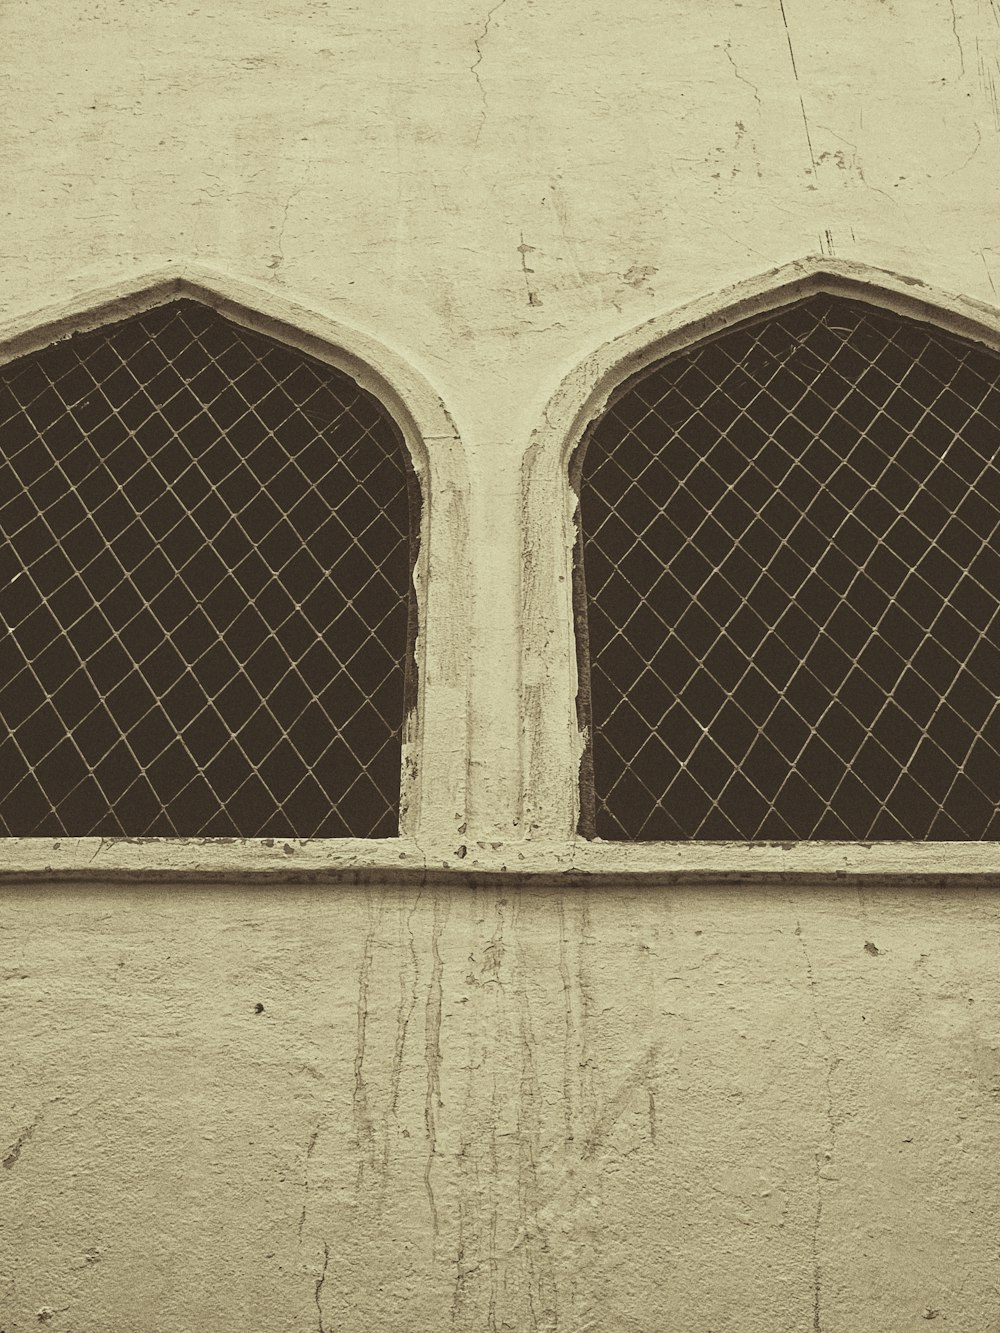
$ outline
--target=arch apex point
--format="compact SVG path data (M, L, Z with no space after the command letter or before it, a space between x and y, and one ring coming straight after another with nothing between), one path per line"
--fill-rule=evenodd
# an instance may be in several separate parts
M336 366L378 398L403 431L415 460L423 466L426 440L458 438L454 421L439 391L411 358L338 314L318 308L260 282L237 277L181 257L171 257L155 266L109 280L105 285L87 290L66 284L71 296L0 321L0 364L36 352L75 333L97 329L173 300L190 299L216 310L219 315Z
M558 454L564 469L579 437L602 411L620 383L658 361L719 332L729 324L772 313L822 292L867 302L1000 350L1000 308L970 297L944 291L913 275L899 273L859 260L807 254L715 290L653 316L591 349L566 373L545 406L532 436L537 441L549 441L533 455L539 467Z

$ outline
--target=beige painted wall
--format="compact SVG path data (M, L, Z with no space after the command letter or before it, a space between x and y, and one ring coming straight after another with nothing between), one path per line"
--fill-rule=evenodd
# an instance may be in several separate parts
M996 969L1000 902L976 890L823 889L365 890L93 887L7 890L0 913L4 1062L0 1304L4 1329L125 1330L534 1330L731 1333L920 1329L936 1310L942 1329L979 1333L998 1327L1000 992Z
M938 1325L955 1333L1000 1329L1000 893L992 889L795 888L440 889L33 886L0 888L0 1330L337 1333L499 1330L874 1333ZM545 0L344 3L340 0L8 0L0 16L4 124L0 304L6 322L169 268L197 264L366 331L431 381L453 417L468 461L471 622L452 631L471 656L469 837L507 839L521 834L521 461L553 390L595 348L644 321L796 259L821 254L890 270L996 307L1000 267L1000 7L992 0Z

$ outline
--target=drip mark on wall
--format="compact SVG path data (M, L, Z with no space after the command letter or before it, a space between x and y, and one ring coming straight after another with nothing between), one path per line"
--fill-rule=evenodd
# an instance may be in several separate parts
M798 918L794 930L804 957L811 1012L817 1032L826 1048L825 1072L826 1112L830 1140L826 1150L815 1149L815 1183L816 1199L811 1241L811 1249L813 1272L813 1333L822 1333L821 1308L822 1267L819 1244L823 1213L823 1181L830 1178L830 1166L836 1147L836 1120L833 1107L832 1076L840 1062L839 1057L833 1054L831 1038L820 1017L816 997L816 982L810 955Z
M564 999L564 1013L565 1035L563 1053L563 1087L564 1141L567 1145L574 1140L573 1115L573 1090L572 1067L574 1063L579 1067L580 1060L573 1013L571 976L568 968L565 905L563 897L561 894L558 901L559 948L559 969Z
M437 1111L443 1107L440 1091L442 994L443 962L440 951L440 939L444 929L447 912L442 915L440 900L435 896L433 907L432 950L433 963L425 1010L425 1058L427 1069L425 1108L425 1119L428 1153L424 1174L424 1182L432 1223L432 1236L436 1239L438 1232L438 1217L432 1181L432 1170L436 1154L437 1132Z
M303 1201L298 1226L298 1239L300 1243L307 1211L309 1190L309 1166L319 1133L319 1124L313 1130L307 1147L305 1157L303 1187Z
M322 1291L326 1278L329 1261L329 1244L324 1241L324 1260L322 1269L315 1285L315 1302L318 1314L318 1327L319 1333L326 1333L323 1316L321 1297Z
M390 1073L390 1096L383 1129L384 1134L383 1153L383 1174L387 1173L390 1147L389 1134L389 1119L396 1121L402 1069L409 1023L416 1008L419 970L413 926L413 918L424 892L421 888L406 916L409 962L408 967L400 970L400 997L397 1012L396 1035ZM408 984L406 974L407 970L410 975Z
M517 991L521 1061L518 1109L518 1205L519 1229L525 1240L524 1253L527 1281L527 1295L531 1330L558 1328L557 1291L548 1234L544 1224L539 1177L539 1162L541 1154L542 1096L535 1059L536 1045L528 996L527 975L523 951L518 945L518 987Z
M356 1048L354 1062L354 1074L355 1080L352 1104L356 1135L360 1155L358 1167L357 1185L359 1192L363 1183L365 1161L372 1162L374 1143L374 1130L368 1105L367 1088L364 1072L364 1066L368 1004L368 995L376 930L381 914L381 905L377 914L372 912L369 899L369 928L365 938L359 972L357 1011Z

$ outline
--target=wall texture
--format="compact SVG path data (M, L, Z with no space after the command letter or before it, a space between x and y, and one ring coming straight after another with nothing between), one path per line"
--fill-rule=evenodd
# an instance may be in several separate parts
M0 887L0 1331L239 1333L258 1328L326 1333L561 1332L874 1333L938 1325L955 1333L1000 1329L1000 1010L998 890L893 888L518 888L502 888L26 886ZM367 332L431 383L455 421L468 474L469 620L450 631L469 657L469 837L521 837L521 473L526 450L556 386L602 344L684 304L810 255L867 263L997 307L1000 270L1000 7L995 0L538 0L347 3L342 0L7 0L0 19L5 184L0 209L0 311L7 322L192 263Z
M0 1249L0 1324L10 1333L32 1329L283 1330L627 1330L634 1333L921 1329L929 1319L965 1333L997 1328L1000 1054L997 896L972 890L712 889L266 889L97 887L7 890L0 911L0 999L4 1040Z

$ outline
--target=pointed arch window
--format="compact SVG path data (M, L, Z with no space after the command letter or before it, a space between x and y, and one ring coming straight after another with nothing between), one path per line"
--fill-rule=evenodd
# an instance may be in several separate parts
M863 301L824 292L736 325L648 368L623 385L576 450L571 471L581 513L575 580L581 721L588 744L582 769L581 832L611 840L802 839L978 840L1000 838L1000 358L994 350Z
M401 433L381 403L339 368L228 319L202 302L181 298L56 343L0 368L0 614L4 626L0 658L0 832L11 835L388 837L399 834L401 734L415 695L413 574L419 519L419 489Z

